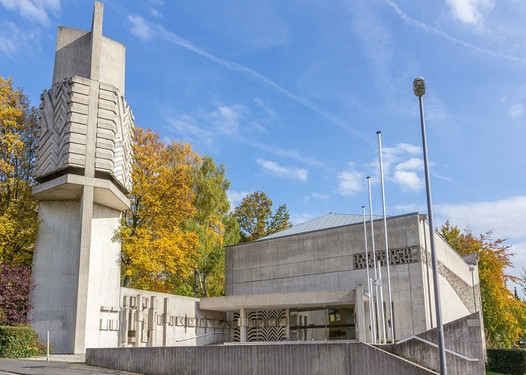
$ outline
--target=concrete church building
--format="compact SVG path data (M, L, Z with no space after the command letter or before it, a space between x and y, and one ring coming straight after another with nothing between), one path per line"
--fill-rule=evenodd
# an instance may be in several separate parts
M287 340L326 340L349 339L372 342L372 332L367 293L366 260L362 216L331 213L317 219L292 227L259 240L227 247L225 264L226 296L201 299L200 308L240 313L241 328L239 339L248 341ZM428 330L435 326L433 284L428 227L424 215L415 214L392 217L387 220L395 340L403 339ZM475 312L480 305L479 281L476 263L464 260L437 235L436 239L442 300L447 302L443 310L443 321L447 323ZM385 317L388 322L387 289L383 224L380 220L374 222L376 257L381 263ZM373 276L372 242L369 234L368 242L370 271ZM389 327L386 334L391 341Z
M331 214L293 227L259 240L227 247L225 251L225 296L199 299L120 287L120 245L114 238L122 211L130 206L127 196L131 187L133 114L124 99L125 79L125 46L102 35L103 4L96 2L91 31L59 27L52 86L42 94L41 117L36 154L34 195L40 200L39 217L41 225L35 247L33 270L32 325L43 341L49 331L55 353L85 353L87 348L106 348L193 347L215 344L254 342L348 341L361 344L361 349L380 357L388 354L366 343L378 342L382 335L381 315L385 316L387 340L416 341L435 347L429 330L436 326L430 260L429 229L424 216L416 213L387 218L391 281L393 322L389 319L390 307L387 301L386 254L382 221L374 221L375 256L380 263L384 304L371 303L366 264L374 276L371 232L368 228L367 256L362 215ZM483 365L479 280L476 259L462 259L435 233L444 319L452 333L445 339L455 358ZM105 355L115 349L105 349L89 356ZM463 370L457 373L478 373ZM109 365L117 361L108 358Z

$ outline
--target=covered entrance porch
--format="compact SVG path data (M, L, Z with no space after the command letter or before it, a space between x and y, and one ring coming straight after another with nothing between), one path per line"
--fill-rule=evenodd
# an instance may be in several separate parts
M200 310L207 310L229 312L231 321L231 341L247 342L254 341L300 341L323 340L351 340L366 341L365 333L367 327L365 319L364 300L362 285L358 285L354 290L338 291L326 291L287 293L278 293L247 295L237 295L220 297L202 298L199 304Z

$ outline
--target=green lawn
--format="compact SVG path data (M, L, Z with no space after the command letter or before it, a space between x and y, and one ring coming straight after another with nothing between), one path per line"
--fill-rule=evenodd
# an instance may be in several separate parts
M498 373L489 371L488 372L487 370L486 375L506 375L504 374Z

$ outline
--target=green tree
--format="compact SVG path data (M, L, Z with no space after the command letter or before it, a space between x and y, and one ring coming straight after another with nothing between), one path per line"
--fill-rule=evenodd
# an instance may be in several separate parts
M272 200L263 192L257 191L246 196L235 210L235 214L240 227L240 232L241 242L246 242L255 240L290 227L291 226L289 213L285 204L280 206L272 216Z
M198 235L198 245L193 257L193 267L189 278L174 281L179 284L178 293L198 297L215 296L224 294L224 246L239 242L239 228L236 220L230 212L230 204L228 200L227 193L230 183L226 177L224 165L217 166L211 157L203 157L194 170L193 188L195 195L194 205L197 211L196 215L186 222L186 228Z
M490 232L475 237L469 228L462 233L456 226L452 226L447 221L440 230L442 237L462 256L474 253L478 254L481 298L486 340L489 347L502 348L509 348L516 345L518 341L526 332L526 304L516 299L513 294L507 287L507 281L517 281L516 278L505 273L506 268L512 267L510 246L504 244L502 239L493 240Z
M32 176L35 147L37 136L37 110L30 106L27 98L20 89L14 89L12 79L6 80L0 77L0 263L30 267L32 263L33 250L38 228L37 200L31 195L33 181Z

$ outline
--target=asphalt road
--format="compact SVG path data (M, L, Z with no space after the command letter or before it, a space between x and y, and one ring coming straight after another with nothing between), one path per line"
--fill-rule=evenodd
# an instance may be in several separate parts
M49 362L44 359L34 360L36 359L6 359L0 358L0 375L78 375L94 375L111 374L130 375L131 373L89 366L82 362L68 361L50 360Z

